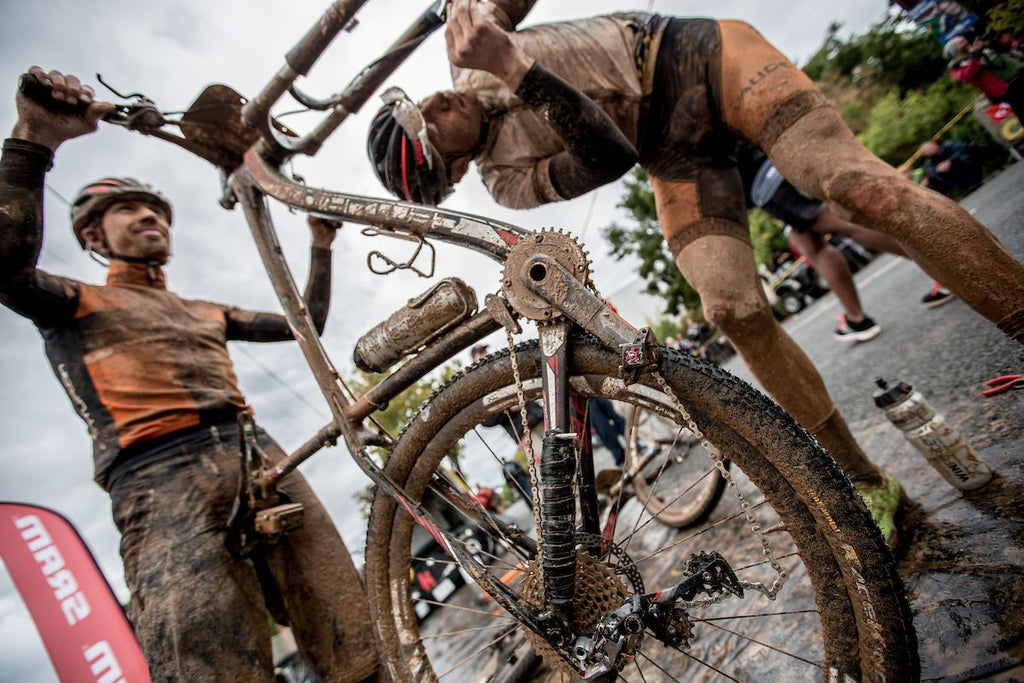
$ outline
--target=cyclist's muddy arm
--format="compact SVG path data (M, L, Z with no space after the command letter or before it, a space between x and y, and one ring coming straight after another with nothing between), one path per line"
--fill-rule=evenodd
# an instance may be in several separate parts
M507 31L514 31L536 4L537 0L482 0L479 4L486 7L496 23ZM450 8L453 3L450 0L447 4L450 12Z
M290 340L294 337L284 315L273 313L252 311L231 307L223 307L227 324L227 339L254 342L273 342ZM304 299L318 334L322 334L326 322L330 300L332 253L330 249L313 246L311 250L310 267L304 295Z
M72 75L33 66L27 72L45 89L30 96L19 90L16 96L18 118L8 139L3 143L3 155L0 161L0 303L41 325L54 325L69 319L77 308L78 294L76 283L36 269L43 238L43 186L45 174L52 167L55 150L64 142L94 131L100 118L114 109L114 104L93 100L93 90Z
M22 139L10 138L3 142L3 153L0 159L0 303L41 325L52 325L71 318L77 305L78 293L74 283L38 270L36 266L42 246L43 232L43 185L45 174L51 166L53 155L49 147Z
M608 115L591 99L567 82L535 62L527 73L515 94L536 109L544 110L546 119L563 140L566 150L545 161L551 184L562 198L571 199L619 178L637 162L638 154L633 146Z
M449 58L453 66L486 71L504 82L522 101L541 112L565 144L566 150L539 163L536 170L541 187L551 185L558 196L547 199L570 199L618 178L636 163L638 155L632 144L597 103L569 83L540 65L513 40L510 33L491 21L473 0L457 0L451 5L446 36Z
M493 5L494 9L493 13L497 23L507 30L513 30L517 28L536 3L537 0L489 0L489 4Z

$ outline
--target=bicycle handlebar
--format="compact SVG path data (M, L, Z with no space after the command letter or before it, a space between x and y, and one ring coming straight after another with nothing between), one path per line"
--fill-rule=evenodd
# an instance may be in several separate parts
M305 75L339 32L349 25L355 13L366 0L337 0L320 19L286 55L286 63L256 97L243 106L241 114L245 124L259 130L263 140L262 153L281 163L294 154L313 155L350 113L357 112L391 73L407 58L421 41L444 23L438 11L442 1L435 0L395 42L385 55L363 70L341 93L322 102L318 102L296 90L294 84L299 75ZM331 106L331 112L314 130L302 137L296 138L283 135L271 125L270 111L283 94L290 89L297 100L308 105L313 104L325 109Z

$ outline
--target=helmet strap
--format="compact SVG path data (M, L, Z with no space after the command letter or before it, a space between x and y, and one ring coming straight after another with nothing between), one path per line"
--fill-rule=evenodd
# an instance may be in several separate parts
M110 268L110 258L106 255L97 252L91 244L87 244L86 249L88 254L91 259L105 268Z

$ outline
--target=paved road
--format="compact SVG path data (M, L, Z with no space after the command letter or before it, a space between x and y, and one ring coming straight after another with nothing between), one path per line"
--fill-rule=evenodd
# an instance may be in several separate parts
M856 275L865 310L881 324L884 332L874 341L848 347L830 337L841 309L831 294L785 323L787 329L819 368L834 399L869 456L898 476L915 504L902 525L901 570L912 600L925 680L1024 680L1024 457L1024 390L986 398L979 395L987 378L1024 371L1024 351L958 300L932 311L919 303L931 280L908 260L884 256ZM927 465L872 403L873 377L908 381L957 427L993 466L1000 476L976 492L960 494ZM1018 258L1024 259L1024 163L1016 163L961 203L991 229ZM740 362L733 360L725 367L750 381L750 376Z

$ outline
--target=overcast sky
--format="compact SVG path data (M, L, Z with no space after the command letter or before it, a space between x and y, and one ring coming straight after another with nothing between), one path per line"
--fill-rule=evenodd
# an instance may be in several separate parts
M14 123L13 91L18 74L33 64L71 72L96 85L100 98L110 98L94 80L96 72L122 93L144 92L166 110L184 110L208 82L227 83L246 96L257 92L283 64L283 56L324 10L327 2L302 0L279 3L256 0L79 3L74 0L7 1L0 26L0 85L12 94L0 100L0 126L7 132ZM87 182L106 175L131 175L160 187L174 202L173 258L167 270L169 288L184 296L211 299L258 310L279 310L240 212L219 208L219 178L214 168L169 145L104 125L99 133L63 145L47 178L46 235L40 268L91 282L102 282L105 271L79 251L68 226L66 202ZM39 335L31 324L0 307L0 499L44 505L67 515L81 532L122 602L127 597L107 495L93 483L90 440L45 360ZM845 33L860 33L886 13L886 1L825 3L814 0L634 0L592 0L577 2L541 0L526 24L624 10L650 9L665 14L743 19L753 24L789 57L802 64L821 43L831 22L842 22ZM364 267L369 248L384 248L396 261L409 251L406 243L367 239L354 227L343 230L336 243L332 310L323 341L340 369L348 373L350 349L357 337L430 283L411 275L371 276ZM286 449L294 448L325 423L329 414L295 344L231 346L242 387L259 420ZM608 296L633 277L632 268L608 258L599 228L623 218L616 205L623 190L616 183L571 202L526 212L509 212L494 205L474 172L445 206L497 218L530 228L561 227L583 236L594 259L596 284ZM321 97L341 89L428 5L427 0L372 0L358 13L359 27L340 36L302 86ZM351 117L314 160L296 159L293 169L314 185L379 196L385 194L371 173L365 153L365 132L377 98L358 115ZM31 621L5 572L0 572L0 679L46 682L55 678ZM363 526L350 494L363 485L361 475L341 448L314 457L302 469L331 512L353 554L361 563ZM443 37L437 33L389 82L403 86L414 100L450 86ZM498 287L498 273L484 257L439 250L437 269L442 275L458 275L474 287L480 299ZM302 217L278 210L278 228L300 287L306 276L308 236ZM310 120L294 116L285 121L304 132Z

